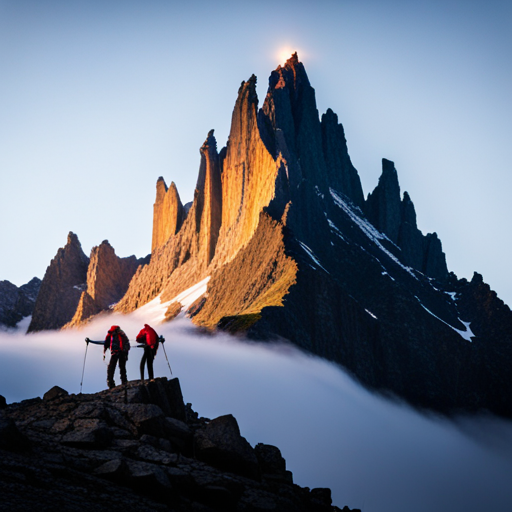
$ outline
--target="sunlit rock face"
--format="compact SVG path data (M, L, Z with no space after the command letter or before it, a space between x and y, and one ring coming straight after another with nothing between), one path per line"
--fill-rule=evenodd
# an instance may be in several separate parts
M219 236L218 248L215 257L214 266L219 266L234 258L238 252L253 236L258 226L260 213L264 207L268 206L275 194L276 178L280 167L263 143L258 126L258 100L256 94L256 78L254 75L240 86L232 117L231 129L226 149L222 151L222 223Z
M106 240L92 249L87 274L86 290L83 291L77 308L72 320L67 326L78 326L92 316L104 310L108 310L122 298L126 292L129 284L139 265L144 265L147 261L133 256L119 259L110 243Z
M8 327L15 327L17 323L26 317L32 314L37 296L41 285L41 280L35 277L26 284L19 287L7 281L0 281L0 325Z
M74 233L70 232L65 247L58 250L47 269L37 298L28 332L61 328L73 318L82 294L86 286L89 259L84 253L78 238Z
M220 325L223 329L233 332L245 331L261 318L261 310L266 307L275 306L282 307L284 297L296 280L297 266L292 257L286 256L282 223L273 220L268 214L261 212L257 229L250 241L235 257L217 271L213 272L209 285L208 297L203 306L193 317L194 322L199 325L210 328Z
M217 145L212 129L200 150L201 156L201 161L196 190L201 191L198 195L196 200L198 211L197 219L201 221L198 230L200 237L199 244L203 252L206 260L206 265L210 263L215 253L222 221L222 194L221 173L219 157L217 150Z
M151 263L136 275L126 295L116 309L127 312L142 305L161 293L163 300L169 300L181 291L199 281L234 258L240 249L250 241L258 226L260 212L268 205L275 195L275 183L281 161L278 165L261 140L257 120L258 112L255 88L256 80L252 77L240 87L232 118L232 123L228 145L218 153L214 135L211 131L201 149L201 163L193 203L180 229L175 235L171 235L163 246L153 251ZM157 185L157 200L161 193Z
M129 312L143 305L162 293L169 298L199 281L208 275L207 270L217 247L222 211L220 159L213 131L210 131L200 151L201 159L200 170L192 204L179 230L175 234L171 234L162 246L154 248L149 265L137 271L124 298L116 307L116 311ZM157 184L157 202L162 189L161 180Z
M160 177L157 182L157 191L154 206L153 223L152 252L163 245L167 241L169 237L175 234L181 226L184 216L184 210L175 184L172 182L168 190L164 178Z

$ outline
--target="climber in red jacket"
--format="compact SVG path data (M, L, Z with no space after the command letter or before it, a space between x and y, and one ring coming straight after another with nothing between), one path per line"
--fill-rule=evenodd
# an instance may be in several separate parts
M158 349L159 341L159 337L155 330L147 324L144 324L144 328L139 333L136 338L137 342L142 344L144 349L144 353L141 359L140 368L141 380L144 380L144 367L147 362L147 366L149 379L154 379L153 365L153 361Z
M114 374L118 361L122 385L127 383L126 363L128 359L128 352L130 349L130 344L128 338L118 325L113 325L108 332L104 342L91 340L88 338L85 339L86 343L101 344L104 346L103 357L105 360L105 353L108 348L111 352L111 355L107 371L107 383L109 388L115 387Z

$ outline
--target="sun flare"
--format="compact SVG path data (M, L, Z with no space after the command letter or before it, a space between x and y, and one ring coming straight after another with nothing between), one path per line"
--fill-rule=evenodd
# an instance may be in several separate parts
M278 49L276 53L276 57L278 60L279 64L284 64L296 51L301 56L301 52L295 47L290 46L292 45L287 45Z

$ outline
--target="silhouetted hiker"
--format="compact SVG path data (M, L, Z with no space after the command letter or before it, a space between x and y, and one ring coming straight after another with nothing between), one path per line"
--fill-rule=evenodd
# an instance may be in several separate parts
M147 324L144 324L144 328L139 333L136 338L137 342L142 344L144 349L144 353L141 359L140 368L141 380L144 380L144 368L146 362L147 364L149 380L154 378L153 365L153 361L158 349L159 341L164 342L164 338L158 335L154 329Z
M121 330L119 326L114 325L108 332L104 342L91 340L88 338L84 339L88 343L99 344L103 344L104 348L103 355L103 359L105 359L105 353L107 349L110 349L111 355L107 371L107 383L109 388L115 387L114 374L118 360L121 380L122 384L127 384L126 364L128 357L128 352L130 349L130 344L128 338L125 333Z

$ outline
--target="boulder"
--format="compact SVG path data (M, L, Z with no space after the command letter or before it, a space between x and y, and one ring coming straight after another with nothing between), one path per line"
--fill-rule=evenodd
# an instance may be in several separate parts
M128 480L131 486L143 493L151 495L155 497L164 497L172 488L172 486L165 471L156 465L144 462L132 461L128 461Z
M241 436L238 424L235 418L231 415L224 415L213 420L204 428L196 431L194 439L195 455L200 459L216 467L252 478L259 479L259 473L258 460L253 449L244 437Z
M182 469L175 467L168 467L164 469L171 484L171 485L182 490L187 493L190 493L194 488L195 484L194 480L191 475Z
M166 421L166 432L169 437L175 437L187 441L192 437L192 432L186 423L183 422L174 418L167 417L165 421Z
M186 412L182 393L179 380L175 378L168 380L165 378L157 378L147 384L146 388L149 395L149 402L156 404L160 407L165 415L169 417L174 418L183 422L186 420Z
M257 457L262 475L264 477L277 479L292 484L293 480L292 473L286 470L286 461L282 456L280 450L275 446L258 443L255 448L255 453Z
M145 434L140 437L140 442L147 444L157 449L173 454L175 453L172 443L168 439L160 438L146 434Z
M0 449L16 452L24 452L30 449L30 442L18 429L14 421L9 418L0 415Z
M165 313L165 321L170 321L177 317L180 313L183 307L181 303L176 301L173 301L168 307Z
M96 419L84 419L74 421L74 429L67 433L62 438L61 443L68 446L87 449L104 449L109 445L113 438L113 434L104 421Z
M311 499L320 503L324 505L330 506L332 503L331 490L328 488L315 488L311 490L310 495Z
M64 396L68 395L68 392L62 388L58 386L54 386L48 391L43 395L43 400L47 401L56 398L60 396Z
M147 434L162 438L165 434L165 418L161 408L154 404L138 404L123 404L119 406L120 410L126 414L131 422L135 425L139 434Z
M119 458L117 458L106 462L94 470L93 474L117 483L121 483L125 482L128 474L128 469L125 461Z

